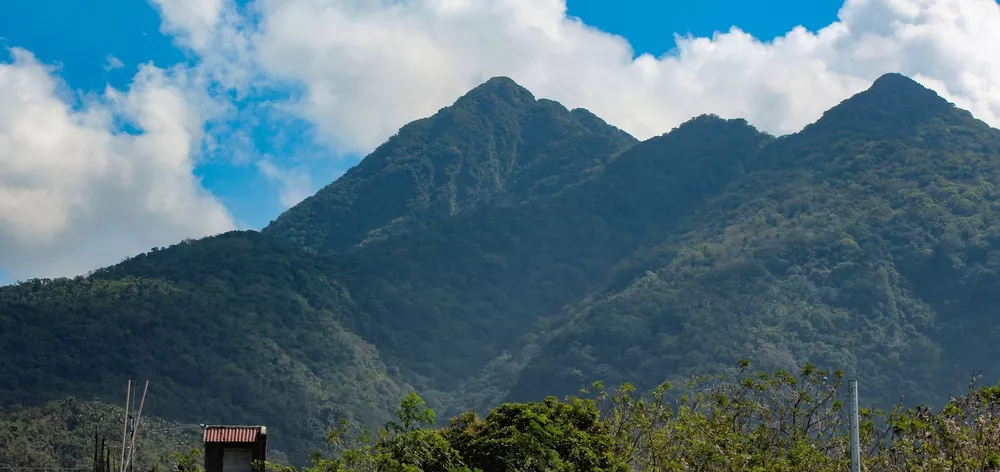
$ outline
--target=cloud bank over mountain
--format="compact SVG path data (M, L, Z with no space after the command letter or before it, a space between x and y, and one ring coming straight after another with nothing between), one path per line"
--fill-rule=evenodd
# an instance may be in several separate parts
M776 135L797 131L844 98L861 90L884 72L899 72L912 77L996 126L1000 119L1000 65L990 52L1000 48L1000 6L993 0L847 0L837 22L812 33L800 27L765 43L734 27L711 38L678 37L676 52L657 58L647 55L636 57L625 39L594 29L567 15L564 0L415 0L396 2L305 0L260 0L242 11L222 0L160 1L168 31L182 31L188 45L205 58L236 57L239 61L227 63L231 75L244 76L253 71L302 88L303 93L291 104L300 116L316 124L330 146L369 151L406 122L431 114L477 84L495 75L508 75L537 94L576 107L585 107L642 139L662 133L694 115L707 112L729 117L742 117ZM213 12L214 23L192 12Z

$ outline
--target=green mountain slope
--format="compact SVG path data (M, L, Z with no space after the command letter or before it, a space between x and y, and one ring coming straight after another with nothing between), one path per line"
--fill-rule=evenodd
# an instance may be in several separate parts
M776 140L752 159L746 174L701 208L683 230L667 235L660 244L640 252L626 264L640 274L624 287L587 299L547 334L511 392L515 398L574 391L591 379L645 379L651 383L704 370L725 371L743 357L766 368L793 368L803 360L842 368L863 378L869 395L884 400L930 401L955 387L955 374L977 370L997 375L995 315L1000 287L996 274L1000 267L1000 196L995 189L1000 177L1000 133L905 77L893 74L880 78L870 89L851 98L799 133Z
M300 455L310 452L339 417L351 417L369 425L386 419L403 394L401 386L389 378L374 348L340 326L338 319L352 317L353 304L344 289L329 276L321 260L254 232L234 232L145 254L85 278L31 281L0 290L0 347L0 405L35 404L72 395L116 402L126 377L151 379L150 413L166 418L196 423L267 424L274 432L274 446Z
M607 166L603 173L580 186L550 198L540 199L515 207L495 208L458 216L412 234L337 255L334 260L346 285L363 310L362 317L345 325L378 347L385 359L411 375L417 387L452 389L536 329L538 322L577 301L604 282L613 266L643 242L676 226L703 201L723 190L728 181L741 174L744 162L772 139L742 121L706 116L691 120L671 133L631 148Z
M536 198L557 194L586 180L616 154L634 144L635 139L584 110L569 110L550 100L536 100L531 93L507 78L498 77L484 83L433 116L410 123L336 181L286 212L262 231L316 250L337 251L423 226L440 218L463 213L478 207L507 206Z

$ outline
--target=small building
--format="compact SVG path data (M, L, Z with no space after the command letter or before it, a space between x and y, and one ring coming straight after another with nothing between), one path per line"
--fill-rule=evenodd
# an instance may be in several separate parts
M252 462L266 460L266 426L219 426L205 425L204 430L204 466L205 472L252 472Z

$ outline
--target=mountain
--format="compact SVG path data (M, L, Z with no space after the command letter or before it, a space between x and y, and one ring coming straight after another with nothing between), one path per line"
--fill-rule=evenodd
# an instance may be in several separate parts
M635 139L583 109L569 110L550 100L536 100L531 93L508 78L498 76L481 85L431 117L410 123L336 181L287 211L263 230L265 234L292 241L314 250L340 251L397 233L423 227L436 220L486 206L507 206L555 194L584 182L619 152L635 144Z
M415 389L441 413L574 392L594 380L654 384L695 374L730 372L743 357L765 370L794 369L806 360L860 377L866 402L936 401L955 389L956 375L976 370L1000 377L994 320L1000 300L1000 133L903 75L887 74L798 133L776 139L742 120L697 116L669 132L640 143L585 111L538 99L507 78L492 79L433 116L410 124L345 175L258 232L235 232L155 250L77 279L38 280L0 289L0 405L34 405L71 396L115 402L125 378L152 378L153 414L180 422L266 423L275 444L297 462L322 443L322 431L346 416L370 427L385 422L406 390Z
M722 191L729 180L742 172L742 164L772 139L741 120L724 120L706 115L690 121L671 133L638 145L620 155L597 177L551 198L540 199L514 207L501 207L458 216L412 234L334 256L342 279L363 309L364 317L347 323L348 327L379 347L386 360L409 374L417 387L450 389L517 344L518 339L533 332L542 318L558 314L563 307L576 302L604 283L615 264L654 234L670 231L708 198Z

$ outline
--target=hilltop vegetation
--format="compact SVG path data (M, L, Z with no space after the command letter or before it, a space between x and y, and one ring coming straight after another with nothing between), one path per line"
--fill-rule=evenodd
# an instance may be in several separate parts
M863 379L868 399L886 407L899 401L936 404L957 391L956 372L978 371L995 380L1000 374L995 318L1000 301L1000 133L907 78L890 73L798 133L776 139L743 121L702 115L642 144L588 113L536 98L506 78L492 79L433 116L406 126L343 177L284 214L262 232L236 232L159 249L79 279L29 282L0 289L0 327L0 385L0 405L36 404L73 395L114 400L125 377L151 377L156 387L155 415L186 422L267 423L277 443L299 465L339 419L374 428L388 420L405 391L414 390L447 417L471 409L484 414L503 401L525 402L572 394L595 380L636 383L644 389L704 373L735 373L737 359L746 358L765 370L794 370L805 362L838 367ZM496 468L473 459L480 429L514 434L509 425L466 417L462 431L431 432L451 445L439 452L469 467ZM589 415L586 404L533 403L494 412L512 422L521 415ZM731 443L758 447L749 429Z

